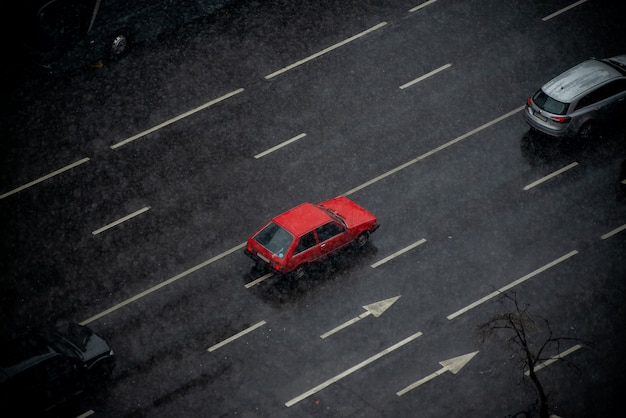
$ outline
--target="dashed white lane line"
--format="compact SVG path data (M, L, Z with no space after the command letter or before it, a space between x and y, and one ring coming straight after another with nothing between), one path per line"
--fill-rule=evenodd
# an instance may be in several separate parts
M576 351L583 346L579 344L574 346L555 356L554 356L547 360L534 367L534 373L550 365L555 362ZM524 375L528 376L530 375L530 371L526 371Z
M300 139L306 136L306 133L302 133L298 135L273 147L254 156L255 160L262 157L275 151Z
M51 173L37 179L17 188L5 193L0 195L0 199L3 199L39 183L40 183L57 175L69 170L82 164L90 160L89 158L84 158L80 160L66 166Z
M286 407L290 407L304 399L335 383L343 378L364 367L386 355L412 341L423 335L422 332L418 332L401 341L388 348L364 361L356 365L334 377L328 380L308 391L296 397L285 403Z
M265 280L270 278L274 276L274 273L268 273L250 282L245 285L245 288L250 288L264 281Z
M226 339L221 342L210 347L207 351L211 352L216 350L227 344L228 344L245 335L266 324L266 321L263 320L252 326Z
M118 220L104 226L92 232L93 235L96 235L120 224L147 211L150 210L150 206L148 206L141 209L121 218Z
M417 11L423 8L436 2L438 0L429 0L409 10L410 13L412 13Z
M580 0L576 2L551 14L542 18L543 22L551 19L567 11L584 3L588 1L589 0Z
M426 239L422 239L418 241L392 254L376 262L371 265L372 268L375 268L397 257L426 242Z
M449 63L442 66L409 82L404 84L399 87L400 89L404 89L420 82L446 69L452 66L453 65Z
M499 295L529 279L570 258L579 253L575 250L574 250L561 257L560 257L545 265L501 288L495 291L471 304L459 310L452 314L447 316L448 321L457 317L483 303Z
M265 76L265 79L270 79L301 65L309 61L319 57L331 51L349 43L366 35L374 31L379 29L387 24L386 22L382 22L345 40L333 45L310 56L306 58L296 62L275 72Z
M535 181L527 185L522 189L526 191L538 185L559 175L566 171L570 170L578 165L578 162L574 162L554 172Z
M168 120L160 124L117 143L109 147L115 149L127 144L165 127L209 107L227 99L244 91L243 87L233 91L215 99L175 117Z
M410 166L416 163L469 137L485 129L486 129L499 122L506 119L511 116L518 113L524 109L526 105L523 105L505 114L470 131L448 142L441 145L436 148L417 157L362 184L350 190L343 194L345 196L352 194L365 188Z
M209 259L183 272L140 293L129 298L122 302L117 304L110 308L97 314L79 324L86 325L109 314L158 290L215 262L245 247L247 243L244 242Z
M623 225L601 236L601 239L605 240L625 230L626 230L626 224Z

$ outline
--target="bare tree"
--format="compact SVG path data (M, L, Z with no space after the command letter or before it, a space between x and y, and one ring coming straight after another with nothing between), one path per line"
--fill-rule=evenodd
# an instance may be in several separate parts
M529 305L521 307L517 300L516 294L511 295L504 293L502 298L513 303L514 311L508 313L497 315L478 327L483 342L495 332L501 330L507 330L512 331L508 341L517 347L521 353L523 369L527 369L526 373L530 379L537 393L540 418L550 418L550 409L547 395L536 373L535 368L551 357L546 357L546 352L561 354L561 343L565 341L575 341L589 345L589 343L576 338L566 337L555 337L547 320L543 319L544 328L539 327L528 312ZM579 369L572 363L561 357L557 358L573 367L580 373ZM544 341L537 345L535 338Z

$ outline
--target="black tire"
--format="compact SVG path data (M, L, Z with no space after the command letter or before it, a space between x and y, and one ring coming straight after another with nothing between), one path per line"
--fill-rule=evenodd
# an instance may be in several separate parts
M596 138L599 134L598 130L596 126L593 122L589 121L584 124L578 131L578 138L584 144Z
M292 278L298 280L303 278L307 273L308 268L307 268L306 264L302 264L298 266L292 271L291 276Z
M129 38L128 34L124 31L119 31L112 37L109 43L109 57L114 60L122 56L127 52L129 45Z
M365 231L359 235L355 241L355 244L356 248L360 249L365 247L369 241L370 234L369 231Z

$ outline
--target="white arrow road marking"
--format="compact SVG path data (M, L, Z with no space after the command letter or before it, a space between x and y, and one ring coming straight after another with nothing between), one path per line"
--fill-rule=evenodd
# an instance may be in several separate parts
M535 373L543 368L548 366L560 359L576 351L581 348L582 348L582 345L575 345L569 349L557 355L552 357L544 362L543 362L534 368ZM526 371L525 373L527 377L528 376L530 375L530 371Z
M446 372L449 371L455 374L469 362L479 351L474 352L470 353L460 356L439 362L443 367L439 370L427 376L408 386L395 394L398 396L401 396L410 391L425 383Z
M211 352L216 350L221 347L239 338L248 333L253 331L258 328L266 324L266 321L263 320L252 326L234 335L219 343L214 345L207 350L207 351Z
M400 298L400 295L392 298L387 299L371 304L363 306L366 311L358 316L342 324L320 336L323 339L355 323L371 314L378 317L384 312Z
M290 407L304 399L314 394L336 382L356 371L369 364L397 349L421 336L423 332L418 332L403 340L364 361L358 364L338 375L328 380L312 389L285 403L286 407Z

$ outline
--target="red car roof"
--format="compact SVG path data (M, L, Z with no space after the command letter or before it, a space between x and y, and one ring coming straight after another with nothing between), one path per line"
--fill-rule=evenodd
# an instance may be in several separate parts
M299 236L316 228L328 222L331 218L328 213L316 206L310 203L304 203L274 218L273 221L296 236Z

